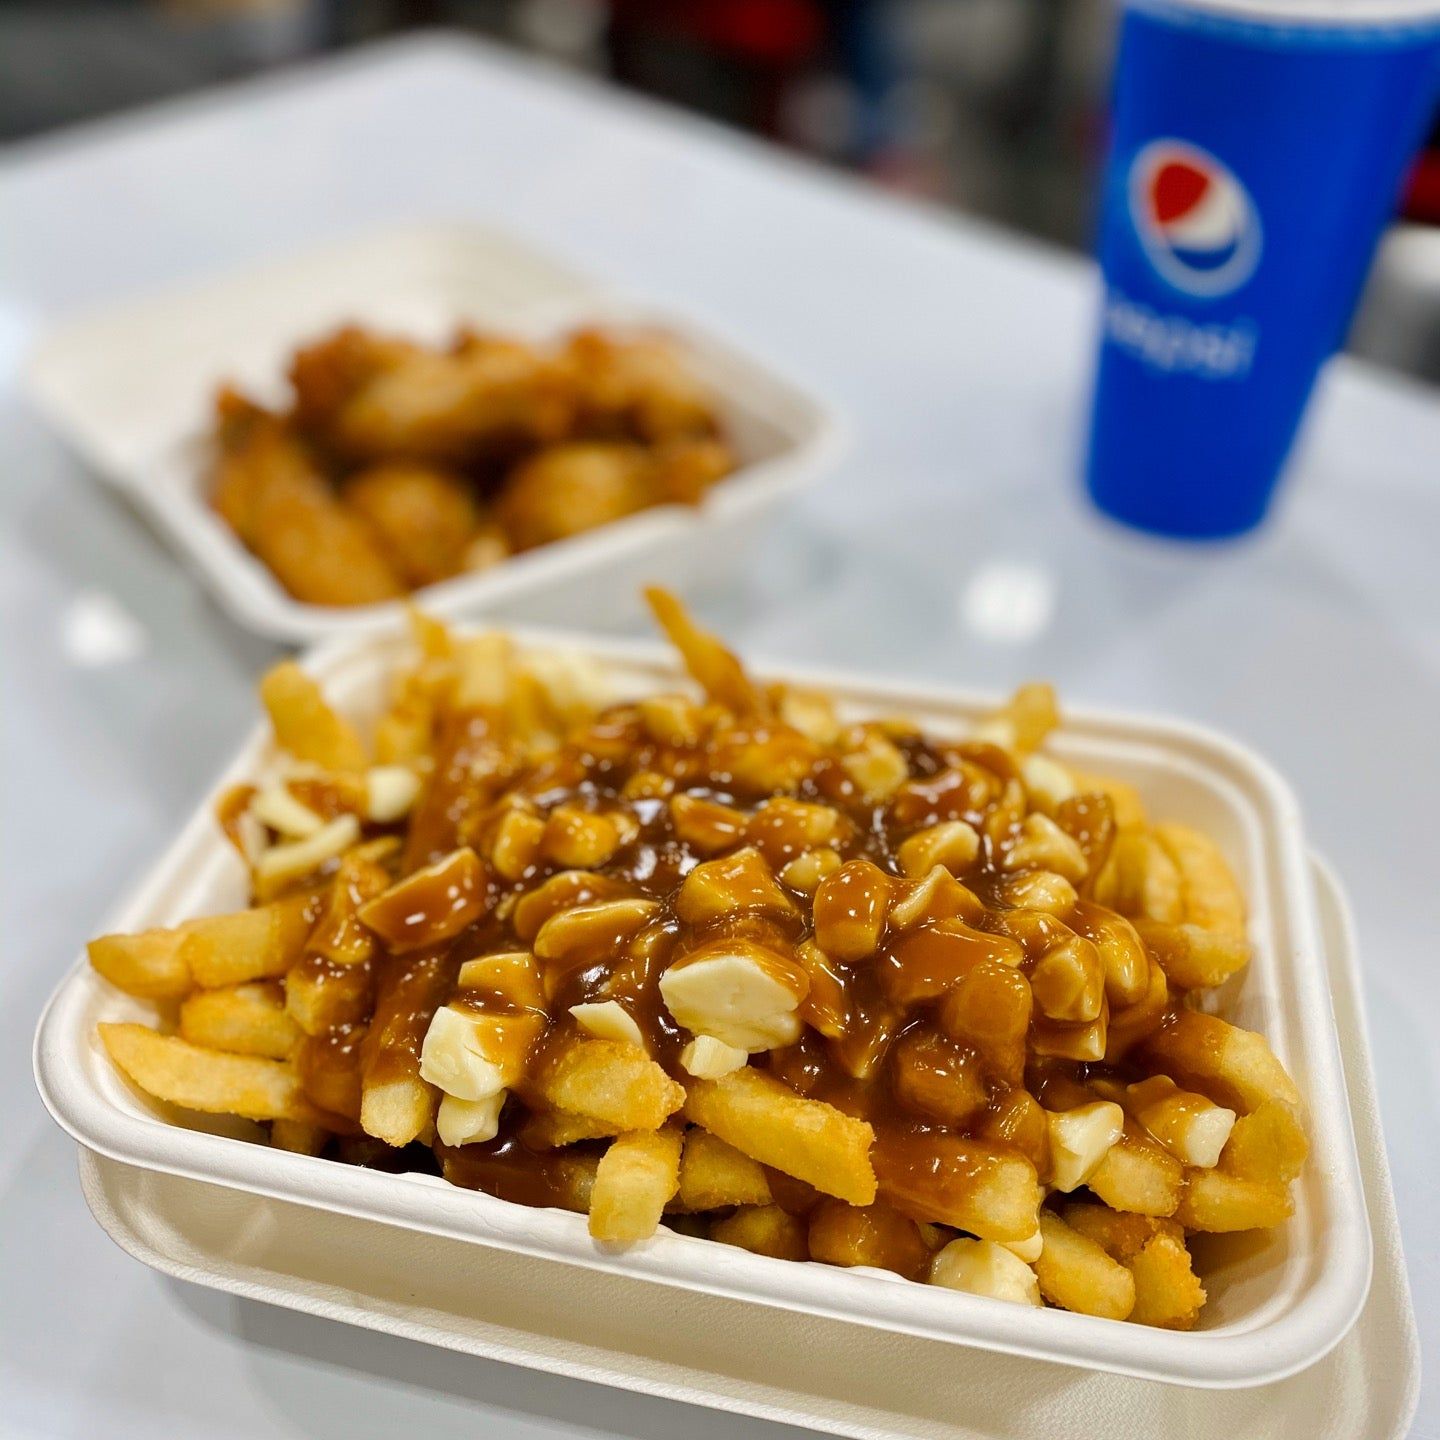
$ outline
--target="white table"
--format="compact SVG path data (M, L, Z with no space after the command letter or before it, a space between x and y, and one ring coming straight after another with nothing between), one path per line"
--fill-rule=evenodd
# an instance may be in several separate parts
M1316 844L1335 860L1358 904L1384 1109L1427 1359L1440 1367L1440 1255L1433 1241L1440 1089L1436 1058L1440 690L1440 409L1434 395L1350 363L1330 374L1282 517L1259 539L1221 551L1182 551L1115 533L1083 510L1074 478L1095 287L1089 267L1003 234L896 204L718 131L462 42L427 39L16 150L0 173L0 648L4 658L3 964L0 968L0 1431L12 1436L295 1435L775 1435L780 1430L463 1358L191 1288L154 1275L115 1250L84 1213L70 1143L45 1118L29 1080L30 1030L47 992L120 889L146 865L251 720L253 676L274 652L226 623L156 541L21 408L14 392L20 353L46 321L79 308L383 221L472 216L515 228L619 284L719 320L847 411L859 435L855 454L754 555L749 580L707 611L748 651L996 686L1048 674L1073 698L1178 712L1231 730L1280 760L1303 796ZM995 591L1019 591L1032 625L994 625ZM1440 1389L1431 1389L1414 1433L1440 1436ZM105 596L137 623L116 636Z

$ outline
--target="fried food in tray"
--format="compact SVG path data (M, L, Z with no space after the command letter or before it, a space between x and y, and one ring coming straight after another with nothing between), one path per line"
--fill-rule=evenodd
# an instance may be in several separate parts
M1264 1039L1198 1007L1249 960L1243 895L1216 845L1198 830L1152 821L1129 785L1077 773L1043 749L1060 716L1048 686L1028 686L962 738L926 735L904 720L843 718L823 695L758 682L669 595L652 591L651 604L693 678L694 690L611 701L601 676L576 659L522 652L500 633L461 637L414 613L416 658L397 673L375 733L363 737L294 663L278 666L261 685L280 755L272 771L222 796L217 817L251 874L251 908L90 945L93 966L120 989L167 1005L175 1026L101 1025L111 1059L143 1091L180 1107L249 1117L276 1147L394 1169L422 1168L511 1202L583 1211L598 1244L637 1244L663 1226L777 1258L866 1267L1002 1300L1184 1330L1196 1324L1206 1300L1190 1237L1282 1224L1308 1151L1298 1091Z
M314 605L347 606L377 603L502 561L512 554L564 539L664 503L699 504L709 487L735 469L711 395L689 372L673 344L659 335L581 331L548 348L462 329L447 346L433 347L348 326L295 351L290 368L291 402L281 411L269 411L227 386L217 397L209 494L215 510L293 597Z

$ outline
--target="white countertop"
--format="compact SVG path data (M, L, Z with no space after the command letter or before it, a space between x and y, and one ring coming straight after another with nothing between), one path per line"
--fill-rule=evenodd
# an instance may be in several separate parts
M419 218L477 218L523 233L610 282L721 323L833 400L856 429L856 450L756 551L749 578L705 609L745 651L986 686L1049 675L1074 699L1174 712L1229 729L1278 761L1299 791L1315 841L1348 883L1358 915L1382 1102L1426 1361L1440 1367L1440 1259L1432 1216L1440 1169L1440 967L1431 951L1439 936L1440 579L1440 396L1346 361L1328 376L1281 515L1260 538L1223 550L1180 550L1120 534L1084 511L1074 479L1096 287L1090 267L1011 236L897 203L704 125L460 41L427 39L17 148L0 167L0 727L5 763L0 855L5 961L0 970L0 1087L8 1136L0 1154L0 1435L36 1436L676 1435L781 1437L783 1430L432 1350L161 1279L115 1249L84 1212L71 1143L45 1117L29 1077L29 1036L46 994L120 891L146 867L251 721L253 676L275 651L220 617L156 539L47 433L16 397L20 356L46 322L84 307L378 223ZM1414 1435L1440 1437L1440 1386L1424 1393Z

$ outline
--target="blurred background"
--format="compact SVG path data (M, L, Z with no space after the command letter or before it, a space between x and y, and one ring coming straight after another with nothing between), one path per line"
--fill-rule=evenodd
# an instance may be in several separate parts
M0 0L0 143L20 141L65 126L421 27L456 27L674 103L901 191L919 194L1072 249L1087 247L1095 176L1101 164L1113 13L1109 0ZM1440 384L1440 130L1412 174L1351 337L1352 350Z

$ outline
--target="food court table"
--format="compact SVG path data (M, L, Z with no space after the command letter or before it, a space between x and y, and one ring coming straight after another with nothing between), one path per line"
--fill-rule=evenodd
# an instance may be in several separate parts
M254 717L253 677L277 652L223 619L155 537L46 432L17 395L24 352L48 321L98 303L382 223L427 218L484 220L521 233L614 284L709 318L829 397L855 431L853 452L747 559L747 574L704 608L747 653L993 687L1048 675L1073 699L1180 713L1234 732L1276 760L1299 790L1315 842L1338 866L1357 908L1384 1115L1426 1358L1440 1364L1440 1252L1433 1237L1440 1109L1437 843L1440 715L1440 406L1434 393L1348 361L1332 368L1281 514L1263 536L1225 549L1182 549L1139 541L1086 513L1074 482L1096 282L1087 264L961 219L901 204L693 120L461 40L434 38L381 49L17 148L0 165L0 739L5 785L0 857L5 961L0 971L0 1432L7 1436L296 1435L781 1435L782 1429L450 1354L164 1280L121 1254L84 1213L72 1144L44 1115L29 1078L29 1036L45 996L120 890L148 864ZM1440 1390L1423 1394L1414 1434L1440 1437Z

